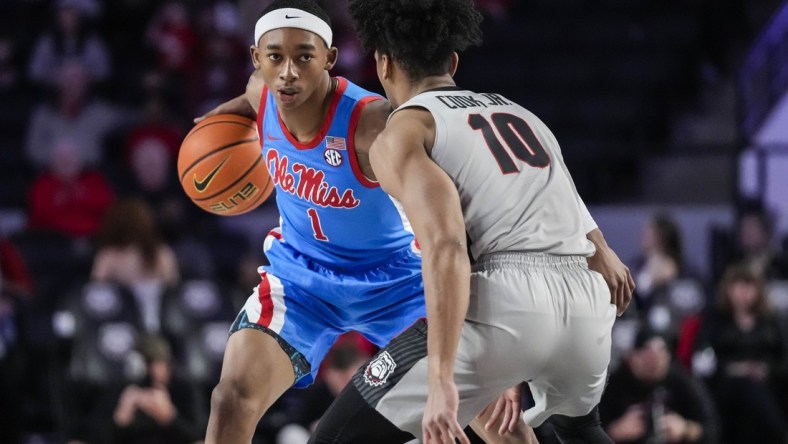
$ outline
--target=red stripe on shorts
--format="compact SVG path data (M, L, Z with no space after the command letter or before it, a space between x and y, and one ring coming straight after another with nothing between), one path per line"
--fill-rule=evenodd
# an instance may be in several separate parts
M271 295L271 288L266 273L260 273L262 280L258 287L258 295L261 306L261 315L258 324L268 327L270 325L273 315L273 303Z

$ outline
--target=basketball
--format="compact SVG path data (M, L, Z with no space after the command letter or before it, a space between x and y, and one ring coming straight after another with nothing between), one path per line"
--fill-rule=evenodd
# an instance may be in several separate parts
M274 186L263 159L255 121L236 115L222 114L206 118L196 124L186 136L181 145L177 163L179 178L184 191L197 206L213 214L228 216L242 214L252 210L266 200L273 190Z

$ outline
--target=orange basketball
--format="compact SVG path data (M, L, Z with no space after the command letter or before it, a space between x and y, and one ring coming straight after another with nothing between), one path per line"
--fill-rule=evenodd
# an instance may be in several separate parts
M223 114L206 118L195 125L185 138L181 145L178 158L178 172L180 181L186 193L196 205L209 212L225 216L245 213L257 207L272 193L274 186L263 159L256 123L252 120L237 115Z

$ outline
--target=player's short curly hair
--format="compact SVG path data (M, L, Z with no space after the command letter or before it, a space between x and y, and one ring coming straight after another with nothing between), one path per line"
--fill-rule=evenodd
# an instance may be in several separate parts
M260 13L260 18L271 11L284 8L292 8L299 9L314 15L323 20L331 27L330 17L322 7L313 0L275 0Z
M350 12L355 22L361 42L368 51L376 51L393 57L413 80L419 80L427 76L444 74L449 71L452 53L481 43L481 32L479 25L483 16L474 8L472 0L350 0Z

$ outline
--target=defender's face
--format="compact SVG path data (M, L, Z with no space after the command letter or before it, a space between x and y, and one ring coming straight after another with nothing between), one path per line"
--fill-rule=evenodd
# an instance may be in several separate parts
M324 41L314 33L296 28L282 28L269 31L262 36L257 46L251 48L253 65L261 71L265 84L274 96L278 106L282 109L295 109L305 102L315 91L319 85L324 72L333 67L336 59L336 49L328 49Z

